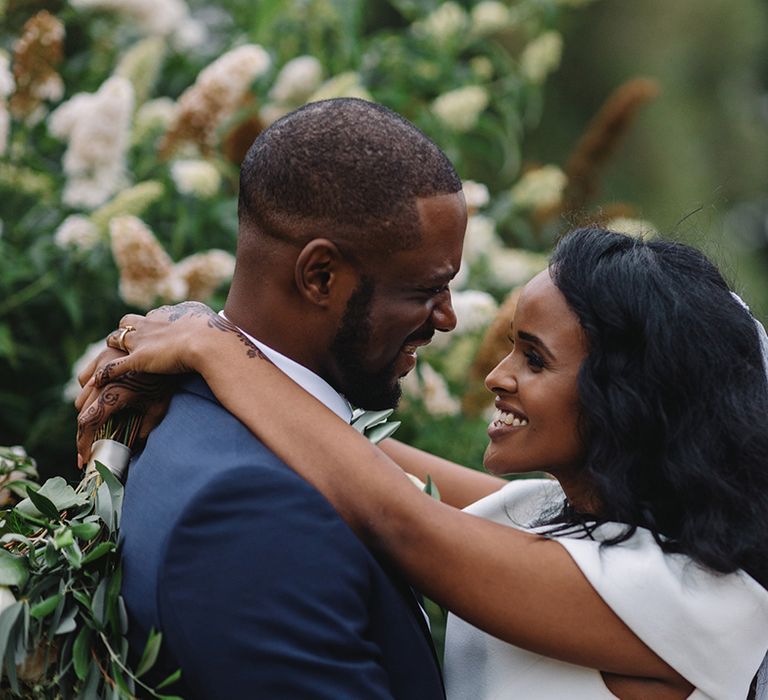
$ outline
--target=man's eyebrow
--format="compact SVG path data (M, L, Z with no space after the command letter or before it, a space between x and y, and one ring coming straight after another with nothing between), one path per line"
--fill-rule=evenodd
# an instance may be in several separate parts
M550 359L555 359L553 353L539 337L524 331L518 329L517 336L521 339L537 347L550 357Z

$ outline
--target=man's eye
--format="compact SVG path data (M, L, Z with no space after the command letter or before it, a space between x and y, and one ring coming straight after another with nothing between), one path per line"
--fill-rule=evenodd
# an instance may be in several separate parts
M444 285L439 286L431 288L430 288L429 292L434 296L435 296L444 292L448 290L448 285L446 284Z

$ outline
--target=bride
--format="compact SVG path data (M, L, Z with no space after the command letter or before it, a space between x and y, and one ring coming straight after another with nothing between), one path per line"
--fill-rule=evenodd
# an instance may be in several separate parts
M78 400L84 426L101 387L128 371L159 373L200 372L219 400L290 466L322 492L366 544L394 561L414 586L451 611L447 628L445 668L448 699L719 699L755 697L756 673L768 651L768 343L764 331L705 256L688 246L664 241L645 242L596 228L571 232L556 247L549 269L531 280L521 295L510 331L510 353L485 379L496 400L484 465L495 476L545 471L551 478L502 480L479 474L388 439L377 449L253 351L206 306L190 303L125 317L108 344L124 343L129 355L86 371L91 378ZM445 497L442 504L420 493L403 474L403 469L423 479L430 474Z

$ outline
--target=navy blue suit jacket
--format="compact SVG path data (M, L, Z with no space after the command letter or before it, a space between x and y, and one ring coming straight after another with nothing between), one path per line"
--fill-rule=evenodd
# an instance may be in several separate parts
M236 700L247 698L271 699L441 700L445 693L426 625L409 586L385 569L341 519L326 498L284 464L218 403L202 380L194 376L173 399L167 417L152 433L144 450L130 467L122 519L123 593L130 616L132 651L140 653L150 626L160 629L165 637L160 671L183 670L182 683L173 690L185 698ZM295 438L313 430L296 415Z

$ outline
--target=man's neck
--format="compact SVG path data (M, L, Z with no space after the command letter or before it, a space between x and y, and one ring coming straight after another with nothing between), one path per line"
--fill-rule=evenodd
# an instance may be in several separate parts
M228 317L225 310L220 314L237 325L244 334L284 373L346 422L351 422L352 409L348 401L329 384L317 374L293 358L285 354L238 325L235 320Z

